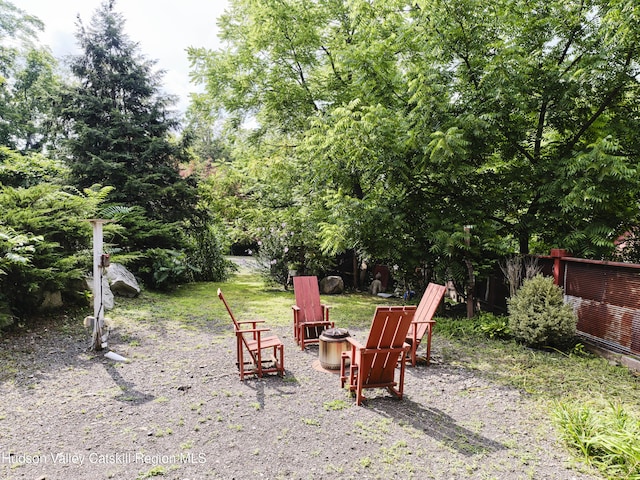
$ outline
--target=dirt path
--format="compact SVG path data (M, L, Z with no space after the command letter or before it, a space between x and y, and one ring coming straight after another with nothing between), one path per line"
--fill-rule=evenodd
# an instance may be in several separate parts
M559 480L600 478L569 467L567 451L558 444L547 416L534 401L518 391L496 385L464 369L441 364L407 369L404 401L393 401L385 391L366 392L369 399L363 407L356 407L347 392L341 390L338 375L317 368L317 346L301 352L286 328L277 331L285 346L287 376L239 381L234 361L234 340L229 334L226 320L220 317L199 328L182 328L165 319L118 326L109 342L117 352L129 358L129 363L117 363L86 351L88 334L70 323L0 339L0 357L3 363L0 379L0 477L10 479L139 479L157 476L170 479L408 479L540 479ZM447 345L437 340L434 354ZM365 332L350 332L358 338L365 338Z

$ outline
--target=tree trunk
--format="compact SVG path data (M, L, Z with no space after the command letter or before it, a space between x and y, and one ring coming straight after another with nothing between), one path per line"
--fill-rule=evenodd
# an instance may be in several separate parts
M467 318L469 319L473 318L474 314L474 305L475 301L474 296L475 284L474 269L471 260L465 258L465 263L467 267L468 272L468 276L466 290L467 312Z

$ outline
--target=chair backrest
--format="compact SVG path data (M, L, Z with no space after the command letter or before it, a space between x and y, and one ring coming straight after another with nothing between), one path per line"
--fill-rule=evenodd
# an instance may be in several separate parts
M433 283L429 283L417 308L414 319L417 322L430 322L438 308L446 290L445 286ZM428 323L416 323L415 326L417 330L417 338L422 338L426 332L428 327Z
M399 307L377 306L365 346L366 349L400 348L405 341L407 333L416 311L415 307Z
M294 276L293 282L296 306L300 308L299 317L300 321L317 321L323 319L323 315L320 298L317 276Z
M364 385L390 384L394 381L395 371L407 333L414 316L415 307L386 307L378 306L376 310L365 346L365 350L361 355L358 374L363 376Z
M239 326L227 302L222 293L221 289L219 288L218 287L217 294L219 298L224 304L232 320L236 331L240 330Z

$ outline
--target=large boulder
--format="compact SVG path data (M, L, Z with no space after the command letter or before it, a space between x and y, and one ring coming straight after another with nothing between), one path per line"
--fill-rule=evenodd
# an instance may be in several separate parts
M101 288L102 298L102 303L105 310L109 310L114 308L115 304L114 296L112 291L109 285L108 279L104 276L102 276L102 284ZM87 287L92 293L95 297L93 275L88 275L85 279Z
M43 311L54 310L60 308L64 305L62 298L62 295L60 291L43 291L43 298L39 308L39 310Z
M340 294L344 292L344 283L342 278L338 276L328 276L321 279L320 284L320 292L323 294Z
M132 273L122 265L117 263L113 263L107 268L106 275L110 285L110 288L113 294L131 298L135 297L139 294L141 290L137 281Z

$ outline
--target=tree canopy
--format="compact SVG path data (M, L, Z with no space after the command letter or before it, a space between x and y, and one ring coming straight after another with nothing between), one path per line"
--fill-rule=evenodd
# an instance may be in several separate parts
M317 220L306 233L305 242L332 254L352 248L366 255L411 264L453 265L465 257L477 263L508 252L547 253L550 246L570 249L574 254L600 258L612 255L615 238L638 223L640 183L636 132L638 125L638 7L632 1L571 0L531 1L431 0L317 1L305 0L234 0L219 23L224 47L218 50L191 49L192 75L206 87L195 106L228 120L229 130L237 133L236 168L246 174L241 188L246 207L271 204L275 213L257 222L299 211ZM471 242L465 240L464 225L473 225Z

